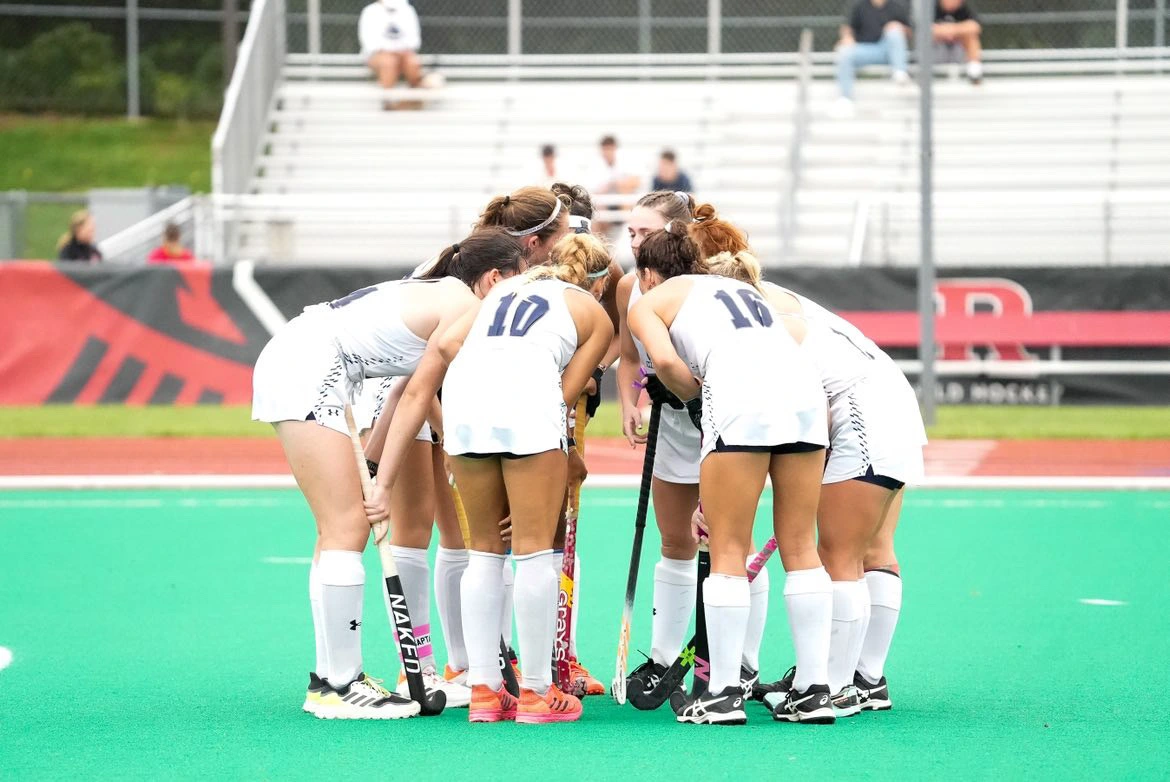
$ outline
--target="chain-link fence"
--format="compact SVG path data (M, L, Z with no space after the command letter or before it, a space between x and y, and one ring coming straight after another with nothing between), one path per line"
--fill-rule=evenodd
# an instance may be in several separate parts
M133 112L135 93L142 114L169 116L215 116L222 97L225 55L223 48L225 8L236 7L240 34L250 0L89 0L38 0L24 3L0 2L0 110L102 113ZM828 51L835 43L844 3L820 0L596 0L587 6L572 0L414 0L422 24L424 52L440 54L502 54L731 53L795 51L802 28L814 31L814 51ZM984 26L983 44L988 49L1068 49L1116 46L1119 41L1131 47L1165 46L1170 0L1127 0L1120 15L1117 0L1039 0L1024 7L1015 0L971 0ZM322 53L357 52L357 19L367 0L317 0ZM287 0L289 51L308 52L311 0ZM129 76L138 74L137 93Z
M131 113L134 99L141 114L180 117L213 117L218 114L224 85L223 0L92 0L81 6L74 0L38 0L34 3L0 3L0 111L46 111L99 114ZM249 0L239 0L239 31L243 30ZM132 76L137 75L137 89L132 85Z

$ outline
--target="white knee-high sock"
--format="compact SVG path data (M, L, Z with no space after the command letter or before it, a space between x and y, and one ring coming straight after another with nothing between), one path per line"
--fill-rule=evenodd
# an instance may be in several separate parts
M577 660L577 650L576 637L580 610L581 588L581 561L579 556L574 552L573 610L571 615L570 638L570 657ZM553 549L553 566L559 583L563 572L564 550Z
M822 566L814 569L787 572L784 591L789 623L796 657L796 671L793 686L796 691L803 692L811 685L828 685L828 661L832 620L833 598L833 584L827 572Z
M546 692L551 684L551 662L555 632L558 581L553 566L553 554L550 549L516 557L515 592L516 625L523 676L522 686L542 694Z
M747 578L713 573L704 582L703 590L710 662L709 692L717 693L728 687L740 685L740 668L751 607L751 597Z
M751 605L744 645L742 664L754 671L760 671L759 654L766 623L769 599L770 580L767 568L763 567L749 585ZM747 560L748 564L756 557L753 553Z
M513 557L509 554L502 560L502 581L504 590L499 623L500 634L509 648L513 648L514 589L515 577Z
M504 556L475 550L469 552L468 563L461 582L462 620L468 660L468 685L481 684L498 691L503 682L499 664L499 619L504 599L503 572Z
M315 561L310 565L309 576L309 593L315 640L315 666L313 670L319 676L324 677L328 668L328 659L326 649L324 629L324 620L321 612L322 598L320 581L317 562Z
M319 553L317 571L321 592L321 612L325 651L327 663L318 673L336 687L342 687L353 681L362 670L361 639L362 608L365 576L361 552L338 550L326 550Z
M871 616L862 647L858 670L868 682L877 683L884 674L884 667L898 620L902 603L902 580L898 575L885 571L870 571L865 574L870 596Z
M439 618L447 652L447 666L456 671L466 671L468 664L462 624L461 599L460 582L468 564L468 552L463 549L449 549L439 546L436 557L434 579L435 594Z
M426 549L395 546L390 546L400 577L412 623L420 666L424 670L436 668L431 640L430 619L430 570ZM388 599L385 594L383 589L384 599Z
M860 666L860 659L872 614L868 583L864 577L857 581L857 589L862 608L862 618L859 632L854 636L854 647L850 652L851 658L854 662L854 671ZM849 684L853 683L853 672L849 672Z
M868 596L855 580L832 582L832 624L828 663L829 686L832 693L836 694L845 686L852 683L864 630L864 612Z
M656 663L669 667L680 653L695 607L697 584L697 561L693 559L681 560L662 557L655 567L654 581L651 656Z

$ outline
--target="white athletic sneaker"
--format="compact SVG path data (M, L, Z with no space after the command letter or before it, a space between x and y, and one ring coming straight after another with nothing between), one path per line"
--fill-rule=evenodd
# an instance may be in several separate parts
M426 691L442 690L446 695L446 706L452 708L460 708L469 707L471 700L471 688L464 683L448 680L438 675L433 668L426 668L422 674ZM398 695L409 698L409 686L404 676L400 675L396 691Z
M892 72L892 81L898 85L906 85L910 83L910 79L908 73L905 71L900 70Z
M420 710L420 704L390 692L380 685L380 681L361 673L356 680L340 688L336 687L325 681L326 690L319 698L312 713L319 719L395 719L416 716Z
M854 102L850 99L841 95L829 108L828 113L831 118L838 119L849 119L853 118L855 111Z
M969 61L966 65L966 74L971 83L976 85L981 83L983 76L983 69L980 61Z

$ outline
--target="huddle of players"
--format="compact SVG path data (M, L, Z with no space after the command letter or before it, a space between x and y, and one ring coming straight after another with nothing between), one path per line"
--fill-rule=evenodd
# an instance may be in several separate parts
M383 283L307 309L272 339L256 364L253 418L273 423L317 523L319 535L309 583L318 654L304 709L322 718L397 718L418 713L402 680L394 693L361 671L362 550L370 530L393 517L391 542L418 639L427 687L443 689L451 706L469 705L469 721L562 722L580 718L581 701L553 684L551 667L566 484L583 473L567 413L618 356L623 430L632 444L644 441L639 400L642 385L661 410L652 494L663 549L655 570L652 656L627 679L631 701L653 691L681 650L697 593L696 527L709 531L711 570L703 590L709 641L710 685L677 709L680 722L742 724L748 698L766 702L777 720L818 722L891 706L883 670L902 598L893 538L903 486L921 476L924 435L912 389L887 356L849 324L795 293L765 282L742 232L684 193L654 192L639 200L628 225L637 268L624 276L588 225L592 205L583 189L526 188L492 200L472 234L402 281ZM797 662L781 681L761 686L758 656L767 611L768 571L747 581L756 506L769 476L773 486L773 529L785 576L784 593ZM351 399L366 421L376 419L366 450L378 469L375 492L363 501L341 410ZM434 586L449 657L441 675L429 649L429 568L432 519L441 531ZM507 693L499 665L500 637L511 639L514 614L522 670L519 698ZM452 477L466 509L467 545L460 530L447 480ZM573 675L591 695L605 690L574 658Z

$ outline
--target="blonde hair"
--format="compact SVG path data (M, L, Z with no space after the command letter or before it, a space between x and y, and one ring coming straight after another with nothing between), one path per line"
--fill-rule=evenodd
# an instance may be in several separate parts
M731 278L747 284L758 290L760 289L762 280L762 270L758 259L748 251L741 251L734 253L724 251L706 260L711 274Z
M582 234L570 233L558 240L551 250L549 264L535 268L527 273L527 280L556 279L584 288L589 288L592 281L599 279L606 274L612 261L612 257L602 242L591 234Z
M81 209L73 213L70 218L68 231L60 237L57 243L57 250L59 251L75 238L77 232L86 221L90 219L90 212L86 209Z

